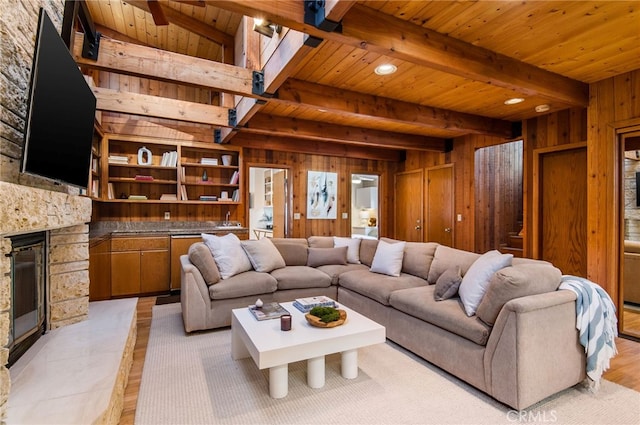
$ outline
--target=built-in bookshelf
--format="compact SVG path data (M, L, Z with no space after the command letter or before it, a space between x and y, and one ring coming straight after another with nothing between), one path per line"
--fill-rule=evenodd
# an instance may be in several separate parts
M103 202L143 203L240 204L241 195L241 148L237 147L203 143L162 140L138 137L127 137L108 135L102 139L101 157L98 162L106 172L98 179L107 189L94 197Z

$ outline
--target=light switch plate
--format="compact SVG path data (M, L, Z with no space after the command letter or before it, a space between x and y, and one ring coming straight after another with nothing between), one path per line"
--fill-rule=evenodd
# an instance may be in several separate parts
M299 213L294 213L294 218L295 220L299 220L301 218L301 214Z
M457 221L460 222L462 221L462 214L457 214Z
M168 211L164 213L164 219L166 220L170 220L170 212Z
M343 212L342 215L342 219L348 219L348 214L347 212Z

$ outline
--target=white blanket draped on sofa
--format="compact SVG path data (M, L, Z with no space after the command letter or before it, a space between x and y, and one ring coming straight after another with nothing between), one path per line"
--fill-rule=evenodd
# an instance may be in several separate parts
M593 389L598 390L602 373L609 368L611 358L617 354L615 343L615 338L618 334L617 327L616 309L610 297L599 285L584 278L568 275L563 275L561 284L559 288L573 291L577 294L576 307L576 327L579 331L580 337L580 342L585 348L587 360L586 365L586 372L592 384Z

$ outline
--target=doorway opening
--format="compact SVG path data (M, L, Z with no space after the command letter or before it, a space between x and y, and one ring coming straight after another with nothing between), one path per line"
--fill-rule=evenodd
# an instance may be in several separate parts
M288 193L288 170L284 168L266 167L258 167L250 166L249 171L249 239L259 239L265 237L288 237L289 208Z
M379 204L378 200L379 186L379 176L371 174L351 174L351 236L359 238L377 239L379 235L378 229L380 228L379 218Z

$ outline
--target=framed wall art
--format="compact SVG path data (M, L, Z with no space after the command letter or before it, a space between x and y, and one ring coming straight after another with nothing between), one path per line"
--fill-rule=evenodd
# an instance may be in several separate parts
M337 219L337 173L316 171L308 171L307 190L307 219Z

